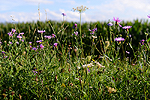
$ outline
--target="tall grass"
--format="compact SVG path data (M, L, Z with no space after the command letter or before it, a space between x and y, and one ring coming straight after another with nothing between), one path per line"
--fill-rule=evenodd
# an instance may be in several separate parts
M150 47L149 34L147 30L144 36L145 42L139 41L137 42L136 52L133 48L133 40L134 35L129 32L139 26L133 25L129 30L125 30L120 27L119 24L115 24L112 26L104 26L108 23L103 24L97 23L90 26L87 32L85 27L81 27L80 35L74 32L78 31L78 27L71 29L68 34L67 27L73 27L74 23L69 26L68 22L63 21L63 23L57 27L57 23L53 25L51 21L44 23L39 21L35 24L31 23L25 23L28 30L23 35L18 33L24 32L21 29L24 25L19 24L15 25L15 30L9 29L10 33L5 35L9 38L6 42L4 37L0 44L0 99L9 99L13 100L20 99L39 99L43 100L68 99L86 99L90 100L101 99L131 99L146 100L150 99L150 63L149 58ZM125 39L121 41L116 41L114 40L119 37L123 37ZM104 30L100 32L99 28ZM2 31L6 29L1 28ZM81 39L82 38L82 43L81 44ZM122 26L125 24L121 24ZM37 31L40 30L41 32Z

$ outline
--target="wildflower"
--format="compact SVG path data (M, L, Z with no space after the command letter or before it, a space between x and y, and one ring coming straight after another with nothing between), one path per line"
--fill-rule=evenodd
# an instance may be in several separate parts
M43 49L45 47L41 44L40 43L40 48Z
M77 36L78 34L77 30L76 32L73 33Z
M19 44L18 40L16 43L17 44Z
M2 54L5 54L4 50L3 52L2 50Z
M23 35L25 33L21 32L23 33L19 33L19 35Z
M54 46L57 47L57 44L59 43L54 43Z
M121 27L123 26L119 24L120 28Z
M113 19L116 23L117 24L120 22L122 21L117 17L116 20L114 16Z
M23 37L19 35L16 37L20 39Z
M149 18L150 18L150 14L146 16L148 17Z
M12 29L12 32L15 33L17 31L14 29Z
M13 43L9 41L10 45L11 44Z
M8 36L12 36L14 35L10 32L6 34L10 35Z
M52 34L52 38L55 38L55 34Z
M125 39L121 37L117 37L119 38L115 38L115 41L124 41Z
M89 68L87 68L88 72L90 72Z
M61 14L64 16L66 16L66 14L64 13Z
M23 38L21 41L24 42Z
M32 42L29 42L29 44L32 44Z
M0 42L1 45L3 43L1 42Z
M34 74L35 76L38 72L34 70L33 70L32 71Z
M127 54L130 54L130 52L126 51Z
M114 25L110 22L106 25L110 26Z
M38 48L34 47L31 49L36 51Z
M140 41L141 45L144 45L144 41L146 40L143 39L141 40Z
M127 29L128 32L128 29L132 27L133 26L125 26L121 28L126 29Z
M80 13L86 11L84 10L89 9L85 6L84 8L83 5L79 6L81 7L73 8L74 11L79 11Z
M46 31L44 30L45 31L40 30L38 30L38 33L44 33Z
M97 38L97 36L93 36L92 34L92 38L95 39Z
M94 34L95 31L97 31L97 28L95 28L91 30L91 29L88 30L93 32L89 34Z
M40 43L43 42L41 41L43 40L39 40L35 42Z
M47 35L43 36L48 39L51 39L53 37L49 36L45 36Z
M74 24L73 28L76 29L77 28L77 24Z

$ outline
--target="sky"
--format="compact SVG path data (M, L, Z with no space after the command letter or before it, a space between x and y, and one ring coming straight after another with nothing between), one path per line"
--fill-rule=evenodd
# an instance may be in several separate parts
M86 22L105 21L112 21L113 17L119 17L120 20L128 21L132 21L138 19L144 19L148 20L148 19L147 15L150 14L150 0L0 0L0 22L30 22L40 20L40 21L53 20L58 21L62 21L63 19L62 13L65 13L64 20L68 21L79 22L80 18L80 14L76 11L74 12L72 8L80 7L82 5L87 7L88 9L84 12L82 14L82 22ZM40 18L39 15L39 11L40 13Z

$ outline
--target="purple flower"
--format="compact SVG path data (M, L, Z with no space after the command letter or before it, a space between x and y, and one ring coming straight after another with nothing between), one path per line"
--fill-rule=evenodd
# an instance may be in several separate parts
M43 36L48 39L51 39L53 37L49 36L45 36L47 35Z
M19 35L23 35L25 33L21 32L23 33L19 33Z
M14 29L12 29L12 32L15 33L17 31Z
M29 42L29 44L32 44L32 42Z
M35 42L40 43L43 42L41 41L43 40L39 40Z
M10 32L6 34L10 35L8 36L12 36L14 35Z
M149 18L150 18L150 14L146 16L148 17Z
M77 24L74 24L73 28L75 28L73 29L77 28Z
M144 45L144 41L146 40L143 39L141 40L140 41L141 45Z
M130 54L130 52L126 51L127 54Z
M40 48L43 49L45 47L41 44L40 43Z
M1 45L3 43L1 42L0 42Z
M66 14L64 13L61 14L64 16L66 16Z
M110 26L114 25L110 22L106 25Z
M113 19L113 20L117 22L118 23L122 21L117 17L116 20L114 16Z
M32 71L34 74L35 76L38 72L33 70Z
M52 38L55 38L55 34L52 34Z
M2 50L2 54L5 54L4 50L3 52Z
M123 26L119 24L120 28L121 27Z
M20 39L23 37L19 35L16 37Z
M13 43L9 41L10 45L11 44Z
M38 33L44 33L46 31L44 30L45 31L40 30L38 30Z
M31 49L36 51L38 48L34 47Z
M19 44L19 42L16 42L16 44Z
M54 46L57 47L57 44L59 43L54 43Z
M77 36L78 34L77 30L76 32L73 33Z
M121 28L125 29L128 29L132 27L133 26L125 26Z
M95 28L91 30L91 29L88 30L93 32L89 34L94 34L95 31L97 31L97 28Z
M87 68L88 72L90 72L89 68Z
M115 38L115 41L124 41L125 39L121 37L117 37L119 38Z
M21 41L24 42L23 38Z

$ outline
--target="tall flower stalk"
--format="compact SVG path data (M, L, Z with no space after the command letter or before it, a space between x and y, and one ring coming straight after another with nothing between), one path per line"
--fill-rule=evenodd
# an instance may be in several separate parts
M87 10L88 8L85 6L84 8L83 5L82 5L79 7L73 8L74 11L78 11L80 14L80 30L79 28L80 33L81 45L81 47L83 47L82 43L83 45L82 40L81 25L81 13Z

